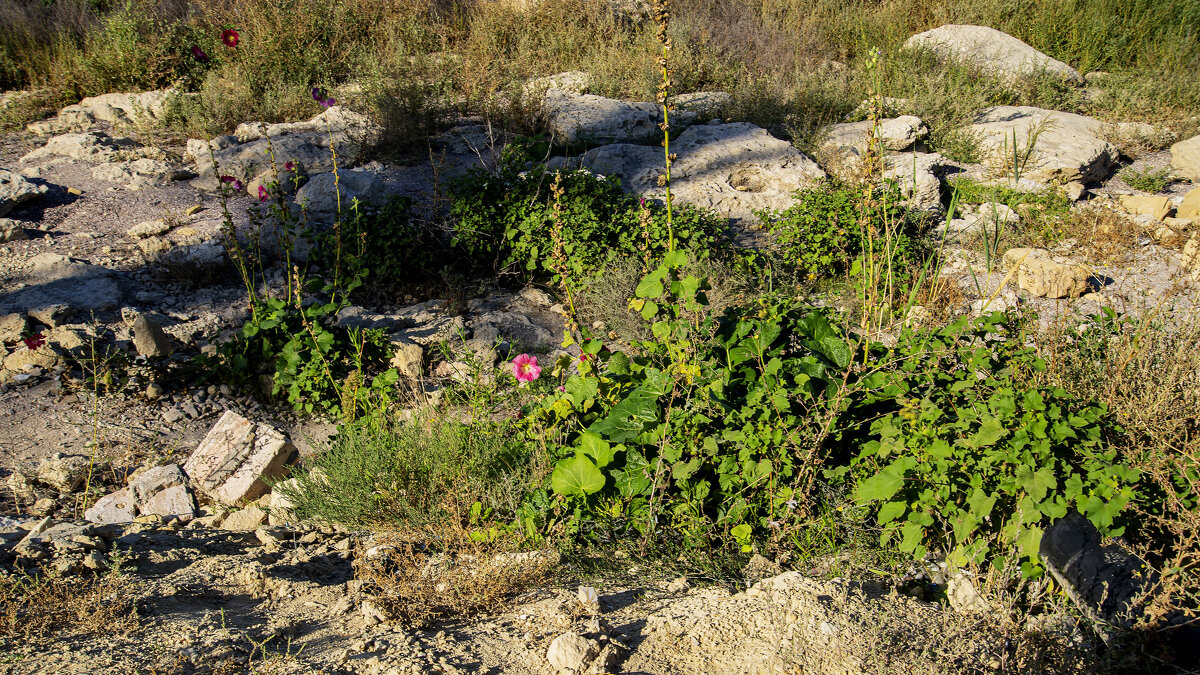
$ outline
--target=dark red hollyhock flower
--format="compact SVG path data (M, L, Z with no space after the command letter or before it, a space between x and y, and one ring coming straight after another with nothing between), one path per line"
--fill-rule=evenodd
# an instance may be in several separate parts
M231 29L226 29L221 34L221 40L227 47L236 48L240 38L238 31Z
M46 343L42 333L38 333L23 339L23 340L28 349L35 350Z
M191 48L191 52L194 58L198 61L203 63L208 61L209 59L208 55L197 45L193 45Z
M237 178L230 176L224 175L220 177L220 181L224 183L230 184L235 191L241 191L243 188L243 184Z

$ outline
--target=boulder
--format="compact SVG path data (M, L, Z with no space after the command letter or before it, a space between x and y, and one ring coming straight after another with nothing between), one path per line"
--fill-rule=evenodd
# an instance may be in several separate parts
M111 161L120 150L134 146L134 142L126 138L114 138L102 132L95 131L91 132L63 134L51 137L43 147L34 150L21 157L21 161L29 161L57 157L63 157L91 161Z
M673 95L671 102L677 110L696 114L699 121L706 121L720 117L731 103L733 99L732 95L726 92L714 91L706 91Z
M1019 265L1017 279L1019 287L1036 297L1059 298L1071 298L1080 296L1089 289L1089 280L1091 276L1086 267L1069 259L1053 255L1045 249L1019 248L1011 248L1003 256L1005 264L1010 270Z
M94 167L91 172L94 179L106 181L124 183L160 183L187 177L191 173L176 170L167 162L160 160L148 158L142 158L134 160L101 164Z
M164 113L168 99L177 93L174 88L136 93L111 93L85 98L79 103L62 108L56 118L32 123L26 127L30 132L41 135L66 131L83 131L98 122L107 122L114 125L152 124L158 121Z
M1195 183L1200 183L1200 134L1189 139L1178 142L1172 145L1170 149L1171 155L1171 168L1177 174Z
M1122 195L1118 198L1122 208L1133 215L1145 215L1150 217L1155 221L1163 221L1171 212L1174 207L1169 198L1165 196L1127 195Z
M46 193L48 189L46 185L33 183L19 174L0 168L0 216L4 216L21 204Z
M97 523L110 524L133 522L138 516L153 515L164 517L174 517L189 520L196 515L195 501L187 481L187 477L177 463L149 469L138 476L125 487L98 500L84 515L87 520Z
M555 142L568 144L627 143L647 143L661 139L662 133L658 125L662 122L662 109L658 104L647 102L628 102L587 94L580 94L551 88L545 95L544 106L550 132ZM695 120L697 114L678 110L671 122L674 129L679 129Z
M529 79L522 87L521 94L526 103L543 102L548 91L555 90L577 94L588 94L590 89L591 78L588 73L581 71L570 71L553 75Z
M230 513L221 523L221 527L226 530L246 532L254 531L267 522L268 516L267 512L257 506L251 506Z
M897 154L885 159L883 178L895 180L902 194L908 201L908 207L926 210L941 207L941 185L940 174L949 166L948 160L938 153Z
M983 71L1008 79L1044 73L1057 76L1072 84L1082 85L1086 82L1080 73L1063 62L1054 59L1012 36L989 27L970 25L945 25L940 27L911 36L905 43L905 47L929 49L943 58L948 58L969 64Z
M391 339L391 344L394 351L389 366L397 369L401 376L413 379L420 379L423 373L424 350L422 346L410 340L400 337Z
M755 220L754 212L761 209L783 210L790 206L795 190L814 186L825 174L814 161L785 141L773 137L764 129L748 123L702 125L689 128L671 143L671 151L678 156L672 167L672 194L675 201L712 209L726 217L737 220ZM657 181L663 170L663 148L623 144L614 144L592 149L582 155L577 163L597 173L619 178L625 190L650 197L661 198L663 192ZM550 166L571 166L572 162L560 160Z
M60 362L60 356L47 346L43 345L34 350L23 346L4 357L3 364L4 370L19 373L31 368L51 369Z
M268 490L264 479L281 479L287 464L295 458L296 450L291 441L269 425L255 423L231 411L226 411L187 460L183 467L195 487L221 503L231 505L256 499Z
M366 150L379 138L382 130L367 117L338 106L334 106L305 122L276 124L250 123L239 125L233 135L219 136L209 141L189 139L185 158L195 160L199 177L191 184L202 189L216 189L219 184L218 174L232 176L245 183L275 166L281 170L290 161L304 174L328 172L334 168L331 141L337 152L339 169L344 170L357 164Z
M827 128L824 140L820 146L820 151L824 154L860 157L865 155L872 128L872 122L868 120L858 122L835 124ZM895 118L881 119L875 129L875 136L879 141L880 149L884 151L900 151L908 149L928 135L928 128L919 118L911 115L906 115Z
M296 192L295 201L307 209L310 224L331 224L338 218L339 200L342 215L348 214L355 200L364 205L378 205L386 201L387 195L383 181L374 172L365 170L345 170L339 172L336 181L333 173L325 173L314 176Z
M0 316L0 343L6 343L10 344L15 343L23 339L28 328L28 320L23 314L15 313L11 313Z
M1119 155L1118 149L1102 138L1104 124L1096 119L1080 115L1024 106L996 106L981 110L964 132L978 138L981 156L1000 175L1012 176L1014 138L1016 146L1020 173L1023 178L1042 184L1078 181L1084 183L1099 182L1108 176Z
M48 326L56 326L73 313L87 314L93 311L105 311L118 306L124 295L111 270L104 267L70 259L54 253L44 252L31 259L33 268L23 281L25 287L0 298L0 315L14 312L27 314Z
M20 222L6 218L0 218L0 243L7 243L13 241L22 241L30 238L28 233Z

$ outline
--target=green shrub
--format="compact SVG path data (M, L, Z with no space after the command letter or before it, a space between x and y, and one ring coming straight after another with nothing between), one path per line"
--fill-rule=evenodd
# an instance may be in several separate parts
M868 245L868 229L881 241L889 231L892 235L893 262L910 263L918 254L916 222L901 204L903 198L894 184L871 188L869 199L864 201L863 190L831 181L826 181L817 187L796 191L794 204L783 211L763 210L757 214L765 227L775 234L782 260L787 264L794 265L810 280L847 271Z
M468 520L512 519L531 483L529 452L502 423L464 424L446 417L397 421L376 413L341 427L329 448L306 462L302 470L294 474L298 484L275 487L293 501L298 517L357 526L386 525L415 528L447 526L448 519L467 527Z
M881 392L886 404L896 408L870 422L868 440L860 440L854 457L833 474L856 476L856 500L873 503L884 543L891 541L903 552L919 559L930 551L943 551L952 566L989 563L1001 570L1015 548L1025 577L1040 574L1038 547L1043 528L1075 507L1108 536L1121 536L1128 518L1127 506L1138 498L1138 471L1122 463L1109 439L1119 428L1109 420L1106 405L1071 397L1062 388L1026 385L1026 378L1046 366L1033 350L1024 346L1019 329L1001 313L995 313L972 322L964 318L931 335L918 337L896 347L899 393ZM863 404L874 404L878 395L868 395Z
M1169 169L1164 168L1156 170L1149 167L1141 171L1128 168L1121 172L1120 177L1134 189L1146 192L1157 193L1164 191L1171 181Z
M452 246L476 263L478 269L508 272L539 279L556 278L562 271L581 281L595 275L609 263L626 258L655 259L665 253L669 242L665 208L655 204L645 204L649 216L644 228L639 218L639 201L623 192L616 180L599 176L584 170L550 173L539 167L523 172L516 161L508 160L497 174L476 169L455 185L451 214L457 226ZM728 246L728 236L724 220L709 212L686 206L674 209L673 220L676 245L704 256ZM557 174L561 190L559 222L555 222L555 199L550 190ZM552 255L557 239L561 241L563 260L557 263Z
M337 233L326 233L321 242L320 254L330 268L337 264L340 256L341 263L349 268L351 276L362 273L375 282L415 282L431 278L447 264L442 245L432 233L416 224L413 219L412 200L406 197L393 197L384 205L377 207L356 205L352 207Z
M816 502L818 479L845 493L881 527L881 543L912 558L939 551L956 567L987 563L1003 569L1008 559L1019 560L1025 576L1038 576L1037 545L1043 526L1075 507L1107 534L1121 535L1131 507L1146 508L1154 499L1138 489L1139 473L1125 464L1107 438L1118 430L1102 404L1069 396L1061 388L1033 385L1030 378L1044 365L1026 343L1018 322L997 313L972 322L965 318L945 328L904 336L893 349L863 342L839 329L832 316L785 299L765 298L716 318L705 312L704 280L680 274L685 256L678 252L640 281L632 304L652 326L653 339L636 342L629 353L607 351L597 340L583 343L575 375L571 356L558 362L563 385L529 410L529 431L545 443L554 466L549 485L568 531L591 537L677 533L693 546L736 544L743 550L794 540L800 545L801 514L834 506Z

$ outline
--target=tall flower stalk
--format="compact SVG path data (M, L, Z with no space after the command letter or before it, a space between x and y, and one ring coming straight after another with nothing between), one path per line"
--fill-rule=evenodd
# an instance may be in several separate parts
M672 46L672 41L668 33L670 14L669 0L654 0L654 13L657 26L656 36L661 46L661 53L657 61L662 76L657 91L657 101L662 107L663 121L659 126L663 133L663 142L665 165L665 172L659 179L659 183L665 190L666 213L668 229L668 251L674 251L672 208L672 198L670 190L671 166L675 156L670 153L670 111L673 107L669 102L670 91L673 84L668 66L668 56Z

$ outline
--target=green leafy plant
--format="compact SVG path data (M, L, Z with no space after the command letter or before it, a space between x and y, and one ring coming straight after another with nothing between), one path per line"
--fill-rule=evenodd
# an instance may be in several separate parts
M832 473L857 477L856 500L874 504L884 543L893 542L901 551L919 558L931 551L942 551L953 566L988 563L1002 570L1014 550L1024 577L1039 576L1038 546L1043 528L1075 507L1107 535L1118 536L1125 530L1127 506L1138 499L1138 470L1124 464L1107 439L1116 429L1103 404L1070 397L1062 388L1024 385L1025 378L1045 365L1021 340L1018 326L1004 315L996 312L971 322L964 318L929 336L909 341L896 349L903 354L894 389L865 398L864 404L884 400L895 408L872 421L855 457Z
M727 248L728 234L723 220L708 212L687 206L675 209L669 223L666 208L655 204L644 204L650 218L639 219L639 201L623 192L616 180L599 176L584 170L560 172L557 183L562 195L556 200L550 190L555 175L539 167L522 172L523 162L508 160L496 174L477 169L457 184L450 214L457 225L452 247L482 270L509 271L535 278L559 281L564 271L583 282L601 270L607 263L627 257L658 259L669 250L673 238L676 246L697 251L701 256ZM558 237L567 269L557 269L550 255Z
M809 280L847 271L864 250L866 228L874 228L880 232L894 228L894 242L890 248L897 267L905 266L918 252L916 222L908 216L902 204L903 198L894 184L865 188L869 193L864 210L863 190L828 180L815 188L798 190L795 194L795 203L784 211L763 210L757 214L764 226L774 233L783 261L802 270Z
M1163 192L1171 182L1171 175L1169 169L1165 168L1156 170L1148 166L1141 172L1128 167L1120 173L1120 177L1134 189L1146 192L1157 193Z
M320 242L320 254L330 267L343 263L351 275L361 272L375 282L416 282L433 278L445 265L443 246L434 235L414 222L411 199L406 197L394 197L380 207L354 205L337 233L327 231Z

